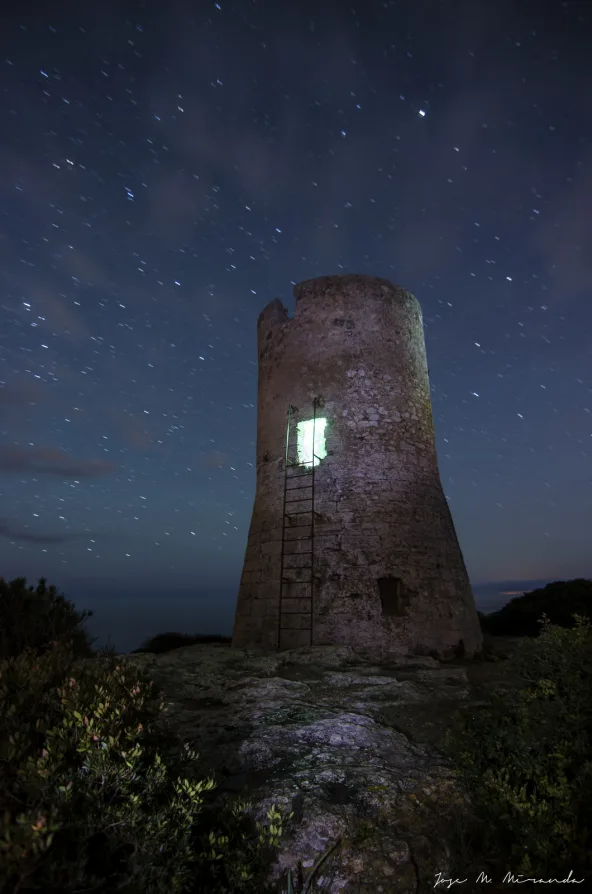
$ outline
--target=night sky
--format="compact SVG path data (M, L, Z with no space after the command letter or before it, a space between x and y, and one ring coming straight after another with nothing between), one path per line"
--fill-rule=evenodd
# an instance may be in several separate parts
M479 594L483 584L592 576L592 3L477 0L462 2L279 2L107 3L17 3L20 13L0 13L0 575L46 578L78 606L95 609L92 630L126 650L163 629L230 633L255 489L257 316L277 296L293 312L292 284L314 276L347 272L387 277L417 295L423 309L440 470L472 583Z

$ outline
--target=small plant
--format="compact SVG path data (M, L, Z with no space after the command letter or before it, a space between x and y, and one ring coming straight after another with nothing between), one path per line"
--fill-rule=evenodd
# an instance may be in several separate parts
M23 578L1 588L3 618L10 617L18 620L15 643L3 640L7 654L0 662L0 888L7 894L39 890L46 894L119 891L125 894L190 894L194 892L265 892L268 867L283 831L281 814L272 806L264 825L250 819L248 803L218 796L214 777L199 778L196 753L187 745L182 746L166 723L163 693L151 680L120 657L106 651L95 654L77 628L83 617L42 581L36 591L26 588Z
M495 695L488 705L474 711L448 733L445 746L467 788L475 813L475 822L471 832L473 858L483 867L484 859L524 874L536 872L537 877L560 877L558 873L571 870L589 879L592 875L592 632L589 619L575 616L573 629L555 626L543 615L541 636L521 642L514 659L519 685L515 690Z
M320 869L323 865L334 853L342 844L342 839L339 837L317 858L307 877L306 881L304 880L302 864L299 862L296 874L297 882L294 881L294 876L291 869L288 869L285 881L285 886L282 890L282 894L311 894L316 890L322 890L317 888L315 882Z
M40 578L37 587L26 586L26 578L16 578L8 583L0 576L0 660L20 655L27 648L32 648L37 655L50 648L52 642L68 642L72 653L77 656L88 657L93 654L92 642L81 626L93 613L89 611L78 612L72 603L57 591L55 586L46 587L46 579Z

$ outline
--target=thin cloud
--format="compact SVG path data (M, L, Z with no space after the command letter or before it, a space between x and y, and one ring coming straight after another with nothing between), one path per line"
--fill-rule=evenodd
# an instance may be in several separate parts
M86 531L77 533L52 534L36 533L29 530L24 526L18 527L12 526L7 519L0 518L0 536L10 541L26 542L45 545L60 544L78 541L79 540L100 539L107 539L116 536L108 533L102 533L98 534Z
M5 520L0 520L0 536L12 541L27 542L39 544L57 544L72 541L82 537L89 538L88 533L83 534L39 534L20 528L13 527Z
M0 446L0 474L21 474L29 472L39 475L47 475L60 478L96 478L113 473L118 468L117 464L100 459L86 460L76 460L63 451L49 447L41 447L25 448L9 445Z

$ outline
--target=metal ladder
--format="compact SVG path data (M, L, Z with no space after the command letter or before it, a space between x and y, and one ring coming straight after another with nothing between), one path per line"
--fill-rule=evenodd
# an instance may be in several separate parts
M315 468L314 460L318 457L314 454L317 399L313 400L312 459L303 462L299 461L297 451L297 424L292 423L297 407L288 406L284 476L284 490L280 574L280 589L278 631L278 649L312 645L313 621L313 592ZM308 549L301 548L308 543Z

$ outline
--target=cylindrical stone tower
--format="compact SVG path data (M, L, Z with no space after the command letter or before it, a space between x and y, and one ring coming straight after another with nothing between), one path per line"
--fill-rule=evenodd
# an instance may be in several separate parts
M282 649L344 643L384 653L433 654L442 657L479 652L482 639L472 592L438 471L421 309L414 295L384 279L360 275L336 275L309 280L295 286L296 308L292 319L278 298L265 307L258 320L259 371L256 493L238 599L232 643L237 648Z

